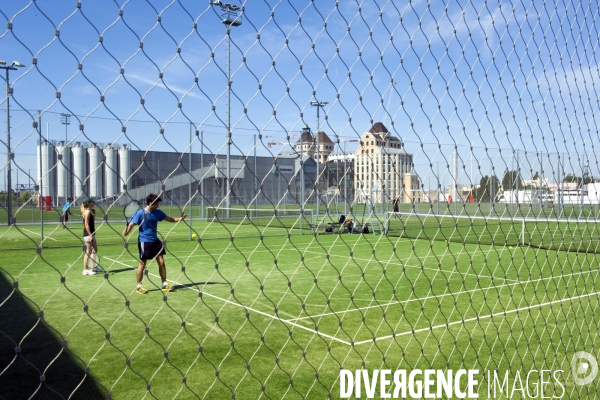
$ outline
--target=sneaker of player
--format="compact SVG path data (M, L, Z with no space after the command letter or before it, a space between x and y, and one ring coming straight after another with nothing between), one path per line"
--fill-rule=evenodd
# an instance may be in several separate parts
M87 272L86 276L87 275L95 275L96 273L93 269L90 269L86 270Z
M88 270L86 269L84 269L82 273L83 276L88 275Z
M136 288L136 293L141 294L146 294L148 293L147 289L143 286L140 286Z
M162 292L169 292L174 290L171 284L169 283L168 283L161 288Z

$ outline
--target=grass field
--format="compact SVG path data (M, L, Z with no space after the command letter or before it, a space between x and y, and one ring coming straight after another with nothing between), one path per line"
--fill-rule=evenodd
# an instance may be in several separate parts
M57 226L45 227L47 249L36 250L35 237L39 238L39 224L0 229L1 239L33 243L25 250L0 251L1 293L0 328L4 336L1 355L0 396L7 398L28 398L35 392L50 399L56 391L66 398L74 391L74 398L103 398L108 392L116 399L165 398L255 399L260 398L339 398L339 369L407 369L424 368L528 371L532 369L569 370L572 355L582 347L594 349L600 317L598 298L600 291L597 256L588 252L568 252L505 244L476 244L433 236L407 237L372 234L311 235L269 226L239 225L192 221L200 240L189 240L190 229L187 225L161 223L161 234L168 242L167 271L176 291L162 295L156 262L152 262L145 279L148 295L135 294L136 235L120 238L124 223L105 223L98 231L99 254L106 273L82 277L81 225L71 224L68 231ZM594 398L597 386L575 386L568 377L564 398ZM560 387L549 387L545 394L560 393ZM482 384L479 397L487 398Z

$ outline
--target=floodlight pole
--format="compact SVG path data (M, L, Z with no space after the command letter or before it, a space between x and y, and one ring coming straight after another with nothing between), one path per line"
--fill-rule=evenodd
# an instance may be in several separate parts
M580 217L582 216L584 204L584 183L589 174L589 159L582 170L582 179L580 187L581 199L580 213Z
M70 125L70 118L72 115L68 113L61 113L62 119L61 117L61 122L64 126L65 124L65 144L69 143L68 142L68 125Z
M231 80L230 57L230 53L231 37L230 32L232 26L236 27L242 24L241 18L239 18L238 12L240 8L239 6L226 3L224 4L218 0L214 0L211 5L219 6L224 13L221 15L222 19L222 23L226 25L227 47L227 132L227 144L226 167L226 199L226 217L230 217L230 203L231 181L231 169L230 160L232 136L231 125L231 88L232 84Z
M231 110L231 82L230 59L230 44L231 40L230 31L230 25L228 25L226 30L227 34L227 78L228 82L227 91L227 144L226 167L226 217L230 217L230 199L231 183L230 179L231 175L230 155L231 151L231 116L230 118Z
M304 210L305 204L305 186L304 151L304 142L305 144L304 137L305 137L304 133L309 134L310 130L306 124L302 131L300 137L301 146L300 147L300 155L301 177L301 205L302 203L301 209Z
M7 158L7 180L6 178L7 186L7 225L9 226L13 225L12 202L12 195L11 168L12 158L10 138L10 109L9 102L12 91L9 82L9 70L16 70L21 67L26 66L14 60L9 66L6 66L6 62L0 59L0 68L6 70L6 121L7 125L6 132Z
M346 142L344 141L343 147L344 167L344 215L347 215L347 168L346 161L347 163L346 146ZM339 181L338 184L339 186Z
M317 216L319 215L320 201L319 191L320 169L320 145L319 141L320 119L320 109L326 105L329 101L319 101L315 99L310 102L311 106L316 107L317 112L316 116L317 120L316 131L316 152L317 156L316 160L316 212Z

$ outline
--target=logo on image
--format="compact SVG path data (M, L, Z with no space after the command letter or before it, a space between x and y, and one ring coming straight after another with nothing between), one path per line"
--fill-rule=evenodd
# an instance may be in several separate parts
M598 364L596 359L591 354L584 351L579 351L574 354L571 363L571 369L574 383L578 385L585 385L591 383L596 377L598 373Z

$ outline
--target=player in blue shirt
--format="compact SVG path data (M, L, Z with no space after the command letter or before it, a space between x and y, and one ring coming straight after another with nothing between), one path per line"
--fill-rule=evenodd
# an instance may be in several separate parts
M165 220L169 222L179 222L187 218L187 213L177 219L166 215L163 211L159 209L161 198L154 194L151 194L146 197L147 206L135 214L126 228L123 232L123 236L127 236L135 224L139 226L138 247L140 256L140 260L136 274L137 280L136 292L140 294L146 294L147 291L142 284L144 268L146 267L147 260L156 259L159 266L159 272L162 282L162 292L168 292L173 290L172 285L167 282L165 261L164 260L165 249L163 243L158 237L158 222Z

